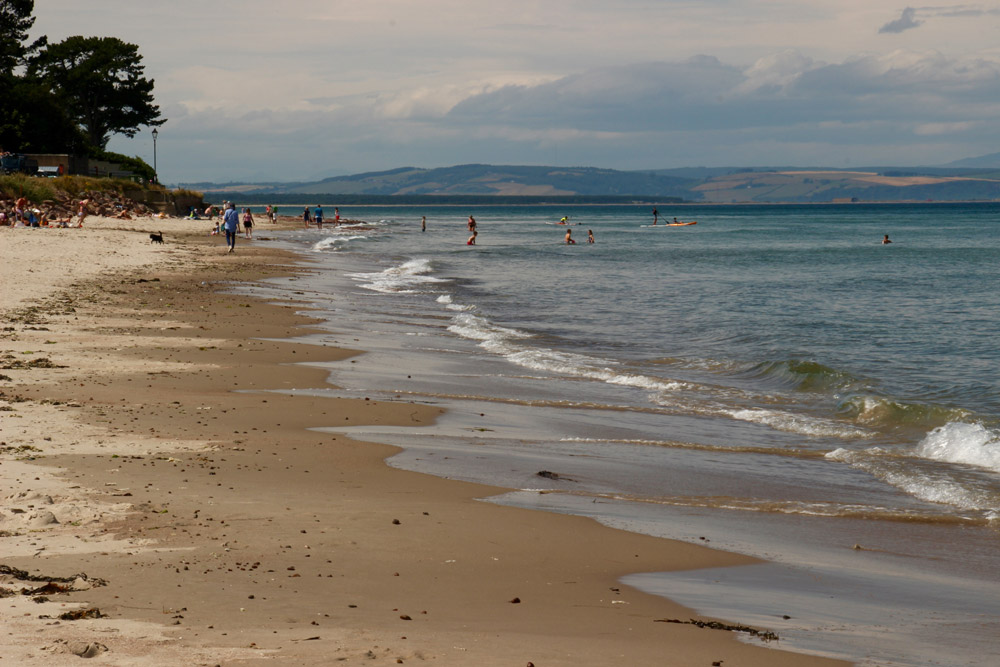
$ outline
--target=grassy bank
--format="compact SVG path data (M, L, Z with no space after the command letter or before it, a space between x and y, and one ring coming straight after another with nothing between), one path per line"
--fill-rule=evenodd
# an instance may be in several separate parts
M63 202L69 199L88 198L101 195L107 195L115 199L125 199L148 204L154 201L169 202L180 202L184 206L195 205L203 199L201 193L180 189L172 191L157 184L138 183L125 179L101 178L73 175L62 176L55 178L45 178L29 176L22 174L0 175L0 200L14 200L23 196L32 203L37 205L45 202Z

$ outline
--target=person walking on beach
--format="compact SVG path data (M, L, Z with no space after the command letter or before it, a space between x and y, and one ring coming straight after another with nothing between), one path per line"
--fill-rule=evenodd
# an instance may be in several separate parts
M321 205L317 205L314 212L314 220L318 228L322 230L323 220L323 211Z
M303 214L304 225L307 229L309 227L310 219L310 211L307 205L304 209Z
M278 207L276 206L272 206L271 211L271 222L275 224L276 224L278 215Z
M588 238L587 240L588 244L594 244L595 240L594 235L592 231L588 229Z
M339 208L335 206L334 212L335 216L334 217L334 224L339 227L340 221L340 217Z
M224 224L227 244L229 253L233 253L235 249L235 244L240 222L239 215L233 202L228 202L224 215Z
M421 230L422 232L426 232L426 216L422 216L421 226Z
M248 239L252 239L253 216L250 208L244 208L243 213L243 222L245 237Z
M77 227L82 228L85 219L88 213L88 209L89 199L82 199L79 203L77 214Z

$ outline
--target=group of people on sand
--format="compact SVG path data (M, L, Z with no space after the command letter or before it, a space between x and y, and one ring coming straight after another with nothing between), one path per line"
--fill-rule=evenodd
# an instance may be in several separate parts
M77 213L61 217L52 209L43 210L31 204L26 197L21 196L14 201L12 209L0 208L0 226L23 227L82 227L85 219L89 213L88 206L90 202L86 199L81 200L75 205ZM118 218L129 213L123 210L118 215Z
M234 202L224 201L217 221L213 226L211 235L225 234L227 240L228 252L235 252L235 239L239 232L241 223L245 239L253 239L254 218L250 207L244 207L238 213ZM205 216L209 219L215 219L216 209L215 205L209 205L205 210ZM268 210L269 218L272 213Z
M303 219L304 225L307 229L312 221L318 228L322 229L325 219L323 209L321 205L316 205L314 210L310 213L310 209L307 205L303 210ZM334 207L334 218L333 223L335 226L340 224L340 216L339 207Z

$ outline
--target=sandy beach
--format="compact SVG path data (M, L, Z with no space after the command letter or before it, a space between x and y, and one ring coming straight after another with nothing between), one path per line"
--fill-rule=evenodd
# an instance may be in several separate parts
M241 237L231 256L206 221L90 218L83 229L0 229L0 307L3 317L0 375L0 530L0 662L12 665L71 665L86 657L105 665L326 665L331 664L548 665L832 665L845 663L783 651L779 640L766 643L746 632L666 621L713 620L737 627L741 619L703 619L684 607L621 585L618 578L631 573L729 566L754 562L745 556L609 529L589 519L504 507L477 500L506 490L400 471L383 462L397 450L308 429L329 424L421 425L438 418L440 408L415 402L285 395L267 390L325 386L326 372L299 363L351 358L354 351L287 340L308 333L311 319L292 304L272 304L224 292L228 286L310 269L294 257ZM258 223L254 235L266 239L271 223ZM164 232L165 244L151 244L148 233ZM277 227L302 224L289 218Z

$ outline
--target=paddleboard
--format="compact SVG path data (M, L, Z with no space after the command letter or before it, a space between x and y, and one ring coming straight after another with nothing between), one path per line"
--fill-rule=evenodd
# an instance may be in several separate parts
M697 224L697 221L688 221L690 222L667 223L663 224L651 225L641 225L642 228L651 228L668 227L689 226Z

